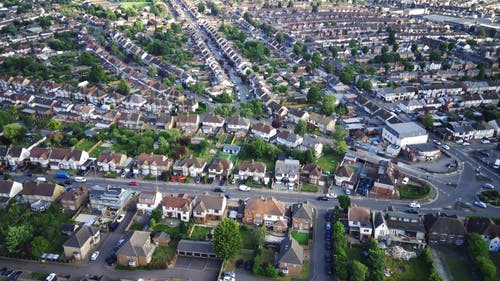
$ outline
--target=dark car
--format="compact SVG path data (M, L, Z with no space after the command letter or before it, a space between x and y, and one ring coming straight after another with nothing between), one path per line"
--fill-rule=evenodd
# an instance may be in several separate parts
M331 250L332 246L331 242L327 241L325 244L325 249L327 250Z
M107 265L110 266L114 266L112 265L116 264L117 257L116 254L114 254L110 255L110 256L105 259L107 260L105 260Z
M224 189L220 187L216 187L215 189L214 187L214 192L225 192L225 190Z
M220 180L219 184L220 186L224 186L226 184L226 180Z
M326 232L325 237L325 241L331 241L331 236L330 232Z
M418 211L417 210L412 208L413 209L409 209L404 212L408 213L413 214L418 214Z
M324 217L326 221L330 222L332 218L330 212L328 211L326 212Z
M208 178L208 183L207 181L208 184L212 184L214 180L214 178Z
M117 221L114 222L109 225L109 230L112 231L116 230L118 228L119 224L119 222L115 222Z
M321 196L317 197L317 200L322 201L328 201L331 199L328 197L324 196Z
M328 264L329 263L332 261L332 256L328 251L325 255L325 260Z
M332 266L328 264L327 263L326 270L327 275L331 275L332 273Z

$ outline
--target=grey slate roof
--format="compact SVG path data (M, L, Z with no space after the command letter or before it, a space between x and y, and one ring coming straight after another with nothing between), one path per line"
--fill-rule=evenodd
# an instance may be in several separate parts
M153 244L147 242L150 238L150 232L140 231L134 231L127 235L128 239L123 245L117 252L117 256L131 256L136 257L147 256L150 251L154 248Z
M305 203L298 204L294 204L292 208L293 208L292 212L293 212L292 218L295 219L304 219L313 220L313 214L314 212L312 207L309 203L305 202Z
M298 243L298 242L293 239L289 236L285 239L281 241L280 249L278 259L278 263L283 262L283 263L292 264L302 265L304 260L303 249Z
M213 255L215 254L212 247L211 242L205 241L180 240L177 247L177 251L180 252L199 253L203 253L209 255Z
M68 247L81 248L89 238L95 235L100 230L96 229L98 228L86 226L81 226L63 245Z

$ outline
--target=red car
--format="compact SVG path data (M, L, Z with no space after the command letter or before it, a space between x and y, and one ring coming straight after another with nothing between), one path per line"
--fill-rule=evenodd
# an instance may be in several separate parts
M128 183L130 184L128 185L133 186L139 186L139 183L134 181Z

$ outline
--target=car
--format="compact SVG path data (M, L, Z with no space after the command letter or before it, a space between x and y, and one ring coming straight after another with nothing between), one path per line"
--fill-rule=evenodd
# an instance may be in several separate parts
M97 260L98 257L100 253L99 251L96 251L91 255L90 260L93 261Z
M488 183L484 183L482 186L482 188L489 189L495 189L495 186L492 184Z
M127 176L127 172L125 171L123 171L120 175L121 178L125 178Z
M444 144L442 144L442 148L446 150L449 150L450 148L448 145Z
M57 276L55 273L51 273L46 277L45 281L56 281L57 279L56 275Z
M220 180L219 184L220 186L224 186L226 184L226 180Z
M408 177L404 177L401 183L405 185L408 184L409 180L409 178Z
M328 251L325 255L325 260L328 264L329 263L332 261L332 256Z
M195 179L195 183L198 184L201 182L201 177L199 176L198 175Z
M246 262L245 260L244 266L245 270L250 271L252 270L254 263L252 260L247 260Z
M433 140L433 144L434 143L437 145L441 145L441 142L437 140Z
M116 262L117 258L116 254L114 254L110 255L109 257L107 257L105 261L108 266L113 266Z
M325 225L325 229L328 231L332 230L331 229L331 222L326 222Z
M344 191L345 194L347 195L351 195L351 191L350 190L346 188Z
M476 201L475 200L474 205L481 208L487 208L487 207L486 203L485 203L481 201Z
M464 146L468 146L472 145L468 142L463 142L462 146L463 145Z
M117 242L113 248L114 251L117 251L122 245L125 241L125 239L121 238L123 239L121 239Z
M407 213L414 214L418 214L418 211L415 209L412 208L405 211Z
M47 182L47 179L44 177L37 177L36 180L38 182Z
M421 206L419 203L415 202L411 202L408 206L411 208L420 208Z
M208 178L208 179L207 183L210 184L212 184L214 180L214 178Z
M109 225L109 230L112 231L116 230L118 228L119 224L119 222L115 222L117 221L114 222Z
M228 272L224 272L223 275L224 277L229 276L227 277L235 278L236 276L234 272L230 271Z
M317 200L322 201L328 201L331 199L329 197L325 196L321 196L317 197Z
M325 221L330 222L332 219L331 215L329 211L327 211L324 216L325 220Z
M236 178L232 178L231 180L231 184L235 184L237 180Z
M331 250L332 246L331 242L327 241L326 241L325 245L325 249L327 250Z
M332 199L336 199L338 196L334 193L329 193L325 195L327 197Z
M220 187L216 187L215 189L214 187L214 192L225 192L225 189Z
M480 141L482 142L480 143L485 144L489 144L490 142L490 140L484 139Z
M134 181L130 181L132 182L129 182L129 186L139 186L139 182Z
M330 232L326 232L325 237L325 241L331 241L331 233Z
M252 189L248 186L241 184L243 185L241 185L237 188L241 191L243 191L247 192L251 190Z
M120 223L124 220L125 216L124 214L120 214L116 221Z
M326 267L326 271L327 275L332 275L332 266L329 264L327 264Z
M458 139L458 140L454 142L458 144L463 144L464 142L464 140L462 139Z
M74 178L75 183L76 182L80 182L83 183L87 181L85 177L82 177L78 176Z
M227 198L225 199L231 199L231 195L226 193L224 196Z

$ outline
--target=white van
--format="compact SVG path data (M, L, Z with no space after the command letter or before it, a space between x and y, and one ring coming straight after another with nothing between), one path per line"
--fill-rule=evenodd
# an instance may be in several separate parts
M47 182L47 179L44 177L38 177L37 176L36 181L43 182Z

